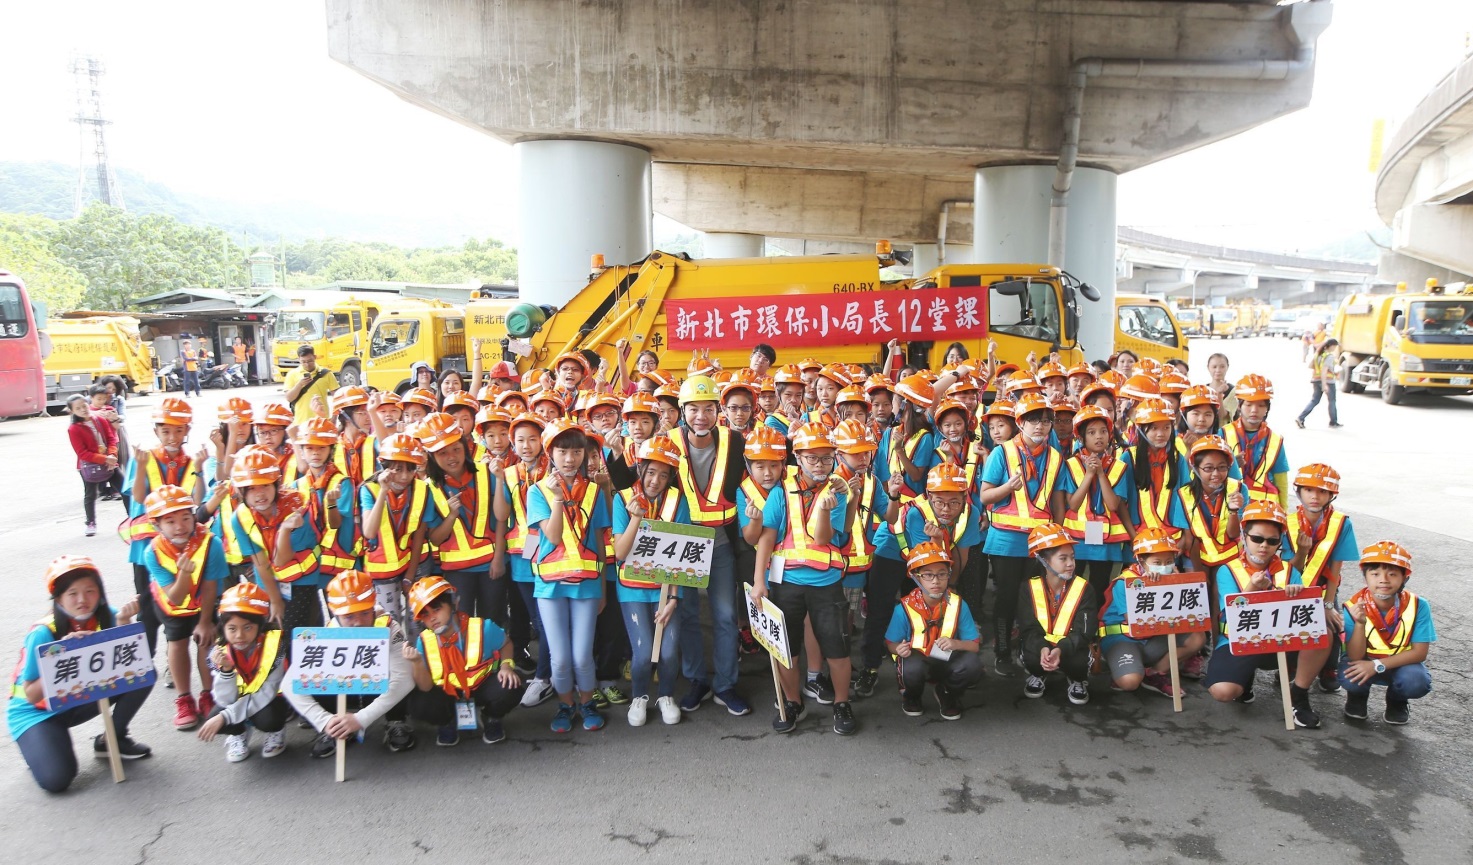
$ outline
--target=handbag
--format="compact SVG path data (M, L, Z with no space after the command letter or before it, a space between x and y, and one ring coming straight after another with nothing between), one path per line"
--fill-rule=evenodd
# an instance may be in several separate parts
M102 464L87 462L83 462L80 471L84 481L90 483L102 483L111 479L116 469Z

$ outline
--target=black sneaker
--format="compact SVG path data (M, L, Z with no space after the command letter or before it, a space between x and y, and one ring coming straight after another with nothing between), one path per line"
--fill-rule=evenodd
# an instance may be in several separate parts
M417 739L410 724L405 721L388 721L384 736L384 744L392 752L398 753L413 750L417 743Z
M852 677L851 689L855 696L862 697L869 697L873 695L879 676L879 669L861 669Z
M904 714L911 717L918 717L924 715L921 694L907 690L901 693L902 702L901 707Z
M130 737L124 736L117 739L117 750L122 760L134 760L148 758L152 753L150 746L137 742ZM105 735L99 734L94 739L94 753L101 758L107 758L107 748Z
M504 741L507 737L502 723L499 719L491 718L486 718L483 723L482 741L486 744L496 744Z
M1308 689L1303 689L1291 684L1290 692L1293 711L1293 721L1295 726L1310 729L1320 728L1321 723L1320 716L1313 710L1308 697Z
M936 693L940 709L941 719L949 721L961 720L962 715L962 707L959 693L953 693L949 688L937 688Z
M1252 704L1255 701L1256 697L1252 684L1251 683L1235 701L1244 705Z
M1344 713L1347 718L1358 720L1366 720L1368 716L1368 704L1369 692L1364 693L1347 693Z
M1408 701L1395 701L1387 699L1384 717L1386 723L1394 725L1404 725L1408 723L1410 718Z
M834 692L831 679L827 673L820 673L816 679L804 681L803 692L805 696L813 699L821 705L831 705L834 701Z
M857 731L857 725L852 714L852 704L847 701L833 703L833 728L835 733L841 735L851 735Z
M1026 678L1024 693L1025 697L1033 699L1039 698L1043 696L1046 687L1044 679L1041 677L1030 675Z
M1343 428L1344 426L1343 424L1336 422L1332 422L1329 426L1329 428L1336 429Z
M1325 693L1335 693L1340 692L1341 688L1336 671L1332 670L1326 670L1321 672L1317 679L1320 690Z
M807 711L806 703L784 700L785 707L786 721L781 714L775 715L772 725L775 732L780 733L789 733L806 717Z
M524 679L533 676L536 671L536 659L528 649L524 648L518 652L514 652L514 668Z
M1083 680L1068 680L1067 697L1070 703L1076 705L1084 705L1089 702L1090 696L1087 682Z
M1305 424L1303 418L1296 418L1295 422L1297 427L1302 430L1305 429Z
M1016 677L1020 673L1015 654L1007 643L995 642L994 651L995 657L994 670L997 675L1008 678Z
M315 759L323 759L334 756L336 750L336 744L337 740L330 735L324 732L319 734L315 737L310 750L310 756Z

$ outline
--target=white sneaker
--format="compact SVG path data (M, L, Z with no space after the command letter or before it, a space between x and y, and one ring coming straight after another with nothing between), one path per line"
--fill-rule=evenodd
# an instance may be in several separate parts
M633 699L630 704L627 714L627 719L630 726L637 727L642 726L646 723L647 715L647 711L648 697L642 696Z
M658 698L657 705L661 713L663 724L672 725L679 723L682 717L682 712L672 696L663 696Z
M521 707L530 708L540 705L553 697L555 693L549 681L544 679L531 679L520 703Z
M276 732L267 735L261 751L263 758L271 758L279 755L286 750L285 730Z
M226 742L227 761L234 763L242 762L250 756L249 733L228 736Z

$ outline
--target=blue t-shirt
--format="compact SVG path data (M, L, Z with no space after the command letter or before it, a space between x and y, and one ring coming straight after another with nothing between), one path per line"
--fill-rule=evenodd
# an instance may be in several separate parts
M1416 600L1416 617L1413 624L1410 643L1414 644L1419 643L1434 643L1437 639L1429 604L1424 597L1418 596ZM1342 616L1347 630L1356 626L1350 614L1350 603L1342 603Z
M340 515L340 526L336 529L335 542L341 550L350 551L354 550L356 529L353 513L356 492L350 478L340 474L330 487L320 491L312 490L309 476L303 476L294 488L304 496L310 493L318 498L319 514L325 507L325 500L328 494L335 494L336 501L335 505Z
M885 640L894 643L904 643L910 641L913 635L911 623L904 604L896 604L885 633ZM967 603L963 599L960 603L959 616L953 640L972 641L980 639L980 633ZM944 611L944 604L938 607L938 616Z
M151 539L130 541L128 560L131 564L145 565L144 557L151 543ZM142 460L130 459L124 474L123 490L131 494ZM142 517L146 515L145 503L144 499L131 499L128 513L130 518ZM166 483L169 479L168 474L161 466L159 475ZM145 482L145 497L153 491L150 484ZM193 496L195 491L192 483L185 491ZM148 460L156 459L151 451L143 459ZM213 477L213 465L206 477ZM187 475L187 465L182 472Z
M292 531L290 535L290 543L293 552L302 552L313 549L319 545L320 538L315 527L310 520L304 520L303 524ZM244 529L238 515L239 511L230 513L231 529L237 540L241 554L246 561L263 550L255 544ZM307 587L319 585L319 572L315 570L292 582L296 585ZM253 568L253 581L258 585L265 586L260 573ZM274 557L275 550L265 551L269 557Z
M1360 548L1355 535L1351 519L1347 516L1342 526L1342 530L1327 562L1355 562L1359 560ZM1286 561L1293 559L1295 554L1293 546L1295 539L1292 533L1286 530L1283 536L1285 540L1281 556Z
M1118 562L1126 560L1126 541L1101 544L1087 544L1080 540L1075 545L1076 558L1081 561L1097 561ZM1132 485L1130 465L1127 461L1118 481L1111 487L1122 502L1129 502ZM1105 479L1105 474L1102 470L1089 494L1090 508L1094 514L1103 514L1106 510L1100 485ZM1059 490L1067 496L1072 496L1079 488L1066 462L1060 473ZM1121 460L1121 454L1116 453L1117 462Z
M1190 518L1182 498L1182 491L1187 488L1185 484L1172 492L1170 502L1167 522L1173 527L1192 535ZM1199 508L1203 508L1202 517L1204 526L1210 530L1215 526L1205 510L1205 503L1199 501ZM1245 507L1249 501L1247 488L1243 487L1240 491ZM1224 503L1222 519L1228 519L1226 504ZM1292 553L1287 557L1292 559Z
M628 587L617 581L617 568L612 577L617 584L615 593L619 602L659 603L659 588L649 589ZM616 538L629 528L630 518L624 496L615 494L612 507L612 531ZM670 492L677 497L677 508L672 522L683 524L690 524L689 511L687 503L679 488L675 486ZM650 518L657 518L656 514Z
M206 581L216 582L217 594L224 591L225 585L229 578L229 566L225 559L224 549L219 539L212 536L208 541L208 549L203 565L203 573L196 575L196 584L201 585ZM177 575L168 571L161 563L151 544L149 549L145 554L145 564L153 581L165 590L175 582ZM139 602L147 602L145 598Z
M507 551L508 568L512 581L520 583L531 583L535 581L535 576L530 559L526 558L522 553ZM498 474L495 478L495 495L499 496L508 506L508 510L512 515L508 521L509 525L515 522L515 509L512 505L512 496L510 487L506 482L504 476Z
M768 498L763 514L763 525L765 529L773 529L777 532L774 546L774 556L778 555L778 549L786 538L788 529L787 497L782 485L774 488ZM842 580L843 569L838 567L821 570L811 567L785 563L782 581L797 585L816 586L826 586ZM847 494L841 492L836 497L836 503L829 513L829 521L834 533L830 544L840 548L846 541L844 521L847 504Z
M937 463L936 436L934 432L926 431L919 439L911 462L922 471L920 482L914 482L908 472L904 471L903 463L899 464L901 470L903 491L904 495L917 496L923 494L925 489L925 478L931 468ZM904 448L905 443L903 430L896 429L891 438L897 448ZM889 451L877 451L885 456L885 463L889 462ZM888 464L885 480L887 483L890 476Z
M537 573L536 563L557 550L561 544L548 538L542 524L553 513L539 483L528 490L527 509L528 524L539 528L539 544L532 570ZM534 598L555 598L588 599L601 597L604 589L600 579L589 579L573 582L564 580L551 582L537 579L534 590ZM588 516L583 542L601 561L604 554L603 531L612 527L606 497L601 493L594 496L592 511Z
M747 507L749 500L744 488L739 486L736 501L737 523L739 531L745 530L751 521L746 514ZM780 491L781 487L781 480L779 484L774 486L771 490L767 491L769 499L774 491Z
M19 686L39 678L40 672L37 651L39 647L57 640L53 631L44 624L36 623L26 634L21 657L13 685ZM33 705L22 696L13 695L8 699L7 712L7 727L12 740L17 739L26 731L56 714L42 706Z
M1018 558L1027 558L1027 532L1010 530L993 524L987 533L983 545L983 550L986 554ZM1008 481L1009 475L1003 446L998 446L989 453L978 482L996 486L1000 486ZM1031 501L1035 499L1043 480L1043 471L1033 472L1033 478L1025 478L1024 491ZM1054 488L1048 491L1050 497L1059 488L1057 477ZM1059 475L1066 474L1061 461ZM994 508L1008 500L1004 499L994 504ZM1049 455L1046 449L1045 458Z
M1225 621L1226 601L1228 595L1242 593L1228 565L1221 565L1216 572L1218 615L1219 622ZM1304 585L1303 576L1298 570L1287 567L1283 570L1290 574L1284 584L1289 585ZM1220 627L1215 650L1229 651L1227 647L1228 642L1227 635L1222 633ZM1274 580L1277 587L1278 580Z

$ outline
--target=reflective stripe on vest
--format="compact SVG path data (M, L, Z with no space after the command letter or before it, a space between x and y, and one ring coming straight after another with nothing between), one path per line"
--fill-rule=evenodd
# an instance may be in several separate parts
M429 484L417 478L411 484L407 513L402 537L395 534L393 515L387 502L381 512L376 543L364 556L365 571L374 579L381 580L400 574L408 567L411 556L409 548L413 535L420 525L429 495ZM375 481L366 485L375 500L381 495L387 495Z
M1240 557L1227 563L1227 567L1236 584L1239 594L1255 591L1252 586L1252 576ZM1287 586L1291 571L1276 555L1270 561L1268 570L1271 581L1271 587L1281 589ZM1219 622L1219 633L1227 634L1228 623L1224 615ZM1218 598L1219 605L1226 605L1226 595Z
M1244 472L1243 483L1247 487L1249 500L1267 500L1278 501L1279 491L1272 479L1272 468L1277 460L1283 444L1282 437L1278 434L1271 431L1265 443L1262 459L1257 462L1252 473ZM1241 464L1244 457L1250 456L1242 451L1243 446L1238 437L1236 423L1228 426L1223 430L1225 440Z
M466 699L495 669L500 646L493 653L489 663L484 663L482 659L484 634L483 619L457 612L462 637L465 641L465 669L461 671L451 671L447 674L441 656L439 638L433 631L425 631L424 654L433 682L448 692L453 691L462 699Z
M902 490L900 498L902 503L909 502L917 498L917 494L912 492L911 481L906 474L900 458L900 450L903 446L906 455L913 463L916 452L922 439L926 434L926 430L916 430L906 442L900 443L896 434L900 428L893 428L890 437L891 447L888 456L889 468L891 477L899 475L902 479Z
M237 694L243 697L256 692L262 687L270 673L277 657L281 636L283 632L279 629L266 631L261 647L259 662L254 675L249 682L238 676L239 666L237 662Z
M1320 583L1324 571L1341 536L1346 519L1345 515L1337 511L1332 511L1328 517L1329 521L1324 538L1315 544L1301 571L1303 583L1312 587ZM1306 526L1302 526L1297 507L1288 517L1289 523L1287 536L1291 545L1295 543L1300 533L1310 534Z
M1416 596L1412 593L1404 591L1401 615L1389 644L1368 616L1363 626L1367 637L1366 657L1383 658L1408 650L1411 646L1418 605Z
M465 569L490 562L495 553L495 540L491 525L492 516L491 501L491 476L485 464L475 463L471 473L475 489L475 505L467 521L451 507L440 487L430 487L437 505L453 522L452 535L438 547L441 564L451 569Z
M311 496L322 514L318 552L320 574L331 576L354 567L360 552L361 538L354 532L352 550L345 547L339 541L341 526L337 529L329 527L326 517L326 498L345 476L340 473L335 466L329 465L324 469L323 481L317 483L310 473L299 477L292 487L304 497ZM340 518L351 527L355 519L354 512L340 513ZM353 501L355 509L357 500L355 495Z
M349 478L356 487L362 484L365 475L373 473L375 448L374 437L366 435L355 445L349 443L344 434L340 434L338 443L334 453L333 462L338 471ZM353 459L349 459L348 454L353 453Z
M586 528L594 509L599 491L597 485L585 481L583 495L576 509L577 519L571 519L567 502L563 504L562 536L558 543L545 557L534 560L534 570L539 579L548 582L563 581L573 583L589 579L596 579L602 574L603 556L598 551L600 539L586 539ZM549 505L553 507L552 484L559 483L555 475L550 475L538 483Z
M26 696L25 687L20 678L25 667L26 659L25 649L23 645L12 678L12 685L10 697L22 700L44 711L48 711L44 698L39 703L32 703ZM43 617L33 624L31 630L44 626L50 633L52 638L51 642L55 642L56 632L54 614Z
M504 469L503 474L508 490L513 513L506 539L508 552L520 554L523 552L529 535L535 538L536 532L529 526L526 516L527 493L531 486L539 482L545 475L545 468L539 463L533 472L528 472L524 462Z
M148 451L144 469L148 485L145 496L165 485L173 484L180 487L193 496L197 475L193 460L186 460L184 470L176 480L174 476L178 470L170 472L167 478L160 468L160 458L157 451ZM158 535L157 529L145 513L125 519L118 527L119 536L125 542L130 543L149 541Z
M993 505L990 512L991 522L994 527L1026 534L1031 529L1048 522L1052 519L1049 509L1049 497L1055 486L1062 459L1056 450L1046 447L1046 467L1033 498L1029 498L1026 483L1008 497ZM1008 476L1023 475L1022 458L1016 437L1002 445Z
M257 548L265 553L268 561L273 561L272 569L278 582L294 582L317 568L316 548L293 553L291 561L281 567L275 567L274 560L280 523L297 506L284 504L279 497L275 505L277 512L277 523L269 525L258 524L251 508L243 503L235 511L236 518L246 535Z
M912 633L910 644L913 650L924 656L929 654L933 641L930 634L929 620L926 615L929 611L923 599L918 600L915 596L919 590L915 590L904 598L901 605L908 617ZM955 592L948 592L937 638L954 638L960 614L961 599Z
M873 542L873 533L881 518L868 506L873 502L876 489L876 480L872 474L865 476L859 499L849 530L849 538L842 551L845 558L845 568L847 573L860 573L868 571L872 565L875 546Z
M1077 540L1083 540L1087 522L1103 522L1105 525L1103 543L1115 543L1129 540L1129 534L1119 514L1112 509L1104 508L1102 513L1096 513L1093 500L1099 495L1103 506L1103 496L1099 490L1102 485L1115 486L1123 475L1127 466L1126 461L1117 456L1104 478L1097 478L1093 489L1085 496L1080 509L1067 511L1063 525L1067 535ZM1067 460L1066 467L1077 488L1083 486L1085 471L1081 455L1077 455Z
M816 487L808 497L812 502L806 510L803 506L804 495L800 492L798 480L794 477L783 480L783 487L788 518L788 529L782 542L777 549L787 566L806 567L825 572L832 568L844 568L844 558L842 552L833 544L820 545L813 543L807 529L807 523L819 495Z
M671 438L672 442L682 456L678 470L681 484L685 493L692 524L706 526L722 526L736 518L735 504L725 499L724 489L732 435L730 431L717 429L710 434L716 437L716 451L707 488L704 492L696 482L690 463L684 432Z
M1220 565L1238 557L1241 551L1241 540L1229 540L1228 535L1229 516L1220 512L1226 509L1226 499L1241 489L1241 483L1228 478L1221 497L1219 514L1215 515L1216 533L1209 530L1199 502L1189 485L1179 488L1178 494L1181 498L1183 509L1188 516L1190 528L1200 547L1200 558L1205 565Z
M1104 616L1111 606L1113 601L1113 593L1118 589L1123 591L1123 581L1130 578L1143 578L1147 577L1140 572L1138 563L1124 567L1118 576L1114 578L1107 587L1104 602L1101 607L1100 618L1097 628L1097 633L1099 637L1123 634L1130 637L1130 626L1124 622L1109 624L1104 623Z
M168 601L166 588L155 581L149 580L154 599L165 616L184 617L198 614L200 610L199 596L209 550L210 533L202 526L197 526L194 534L178 554L187 554L194 566L194 588L177 607ZM152 549L161 566L168 572L178 578L179 556L172 551L173 545L161 536L153 540Z
M903 506L891 530L900 549L902 562L907 559L912 544L905 530L905 521L911 507L919 509L926 522L939 524L928 498L919 497L907 506ZM964 505L955 522L951 535L949 549L955 549L964 533L970 514L970 498L964 496ZM929 536L923 536L919 543L929 540Z
M740 488L746 495L749 502L755 504L759 511L765 509L766 502L770 491L764 490L749 477L745 477L741 483Z
M1068 636L1072 621L1089 581L1076 578L1071 580L1056 615L1050 619L1045 582L1043 578L1032 578L1029 582L1036 618L1044 628L1046 640L1051 644L1056 645Z
M666 490L659 505L652 509L656 519L672 523L677 515L680 498L678 493L673 487ZM618 581L624 587L634 589L659 589L662 584L632 579L626 575L624 566L620 564L617 574ZM633 488L619 491L619 495L627 509L635 494ZM631 515L631 521L635 520Z

